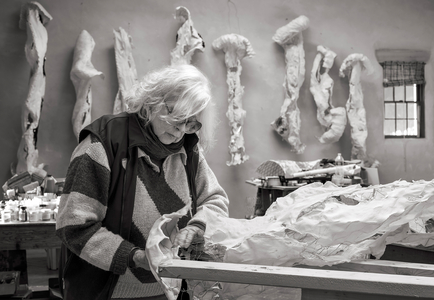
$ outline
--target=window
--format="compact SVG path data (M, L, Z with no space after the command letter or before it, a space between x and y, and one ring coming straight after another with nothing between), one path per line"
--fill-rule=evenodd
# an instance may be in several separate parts
M384 110L384 120L383 133L386 138L423 138L425 134L424 131L424 88L425 84L424 73L425 62L408 62L387 61L379 63L383 68Z
M384 87L384 137L423 137L423 113L420 112L423 111L422 97L424 86L423 84L414 84L410 85L393 87Z

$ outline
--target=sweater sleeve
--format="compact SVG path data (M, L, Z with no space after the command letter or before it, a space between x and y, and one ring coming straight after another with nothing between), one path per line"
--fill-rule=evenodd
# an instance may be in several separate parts
M198 168L196 176L197 207L197 212L189 222L190 225L195 225L202 222L206 227L206 218L202 212L202 208L205 207L227 217L229 213L228 209L229 201L226 193L219 183L215 175L209 166L202 152L200 150Z
M104 270L111 271L116 274L124 274L128 266L129 253L133 249L134 245L108 230L102 224L106 214L110 180L110 168L104 147L93 135L89 135L77 146L72 155L65 182L64 190L60 200L56 226L56 234L71 251L88 262Z

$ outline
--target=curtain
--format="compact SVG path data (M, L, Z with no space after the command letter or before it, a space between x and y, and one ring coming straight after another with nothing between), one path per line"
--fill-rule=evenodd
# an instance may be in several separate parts
M383 87L400 86L415 84L425 84L424 71L425 62L408 62L390 61L386 61L379 64L383 67Z

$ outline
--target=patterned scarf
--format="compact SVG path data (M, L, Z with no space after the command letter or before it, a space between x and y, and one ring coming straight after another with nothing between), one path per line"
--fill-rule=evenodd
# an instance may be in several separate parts
M164 159L171 154L176 153L180 151L184 143L185 135L183 137L179 142L166 145L162 143L159 139L154 133L150 124L143 126L143 122L140 122L143 133L147 143L143 146L143 150L152 158L155 159L160 160Z

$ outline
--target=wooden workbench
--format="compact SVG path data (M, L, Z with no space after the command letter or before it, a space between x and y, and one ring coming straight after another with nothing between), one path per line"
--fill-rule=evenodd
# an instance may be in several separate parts
M49 220L51 221L25 222L16 221L4 223L0 223L0 250L15 250L36 249L41 248L43 249L60 248L61 242L59 238L55 234L55 228L56 220Z
M55 232L56 220L49 221L25 222L15 221L4 223L0 223L0 245L1 257L5 256L7 261L13 261L15 264L6 263L10 267L5 267L0 264L0 270L7 270L12 269L21 271L20 284L20 290L16 297L21 299L18 295L26 297L35 290L41 290L48 295L48 281L46 286L28 287L28 280L26 254L26 250L31 249L47 249L48 257L47 261L53 269L57 268L57 252L61 245L61 240L56 236Z

